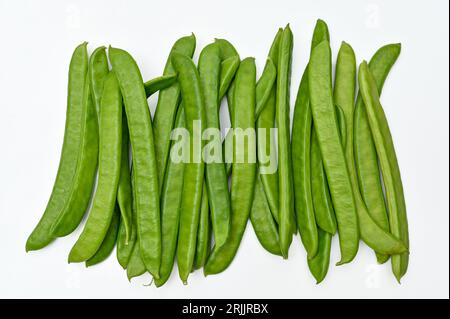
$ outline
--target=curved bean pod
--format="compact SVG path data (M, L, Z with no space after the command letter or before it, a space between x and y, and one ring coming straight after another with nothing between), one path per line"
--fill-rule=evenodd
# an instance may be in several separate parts
M150 80L144 83L145 90L147 98L149 97L158 91L163 90L169 87L175 83L177 78L175 74L171 74L169 75L164 75Z
M317 225L322 229L334 235L337 229L336 220L329 190L328 183L323 166L323 161L313 123L311 135L311 176L313 176L312 183L313 200ZM325 40L330 42L330 37L327 24L323 20L318 19L315 26L311 43L311 52L321 42Z
M278 227L274 219L270 210L259 174L257 174L254 192L254 197L250 215L251 222L256 235L263 248L272 254L281 256L280 244L279 240Z
M333 235L336 233L337 228L337 224L333 205L328 185L327 177L326 177L319 145L317 139L317 134L313 125L311 133L311 175L312 179L311 184L313 204L317 225L323 230Z
M240 60L239 56L232 56L227 58L221 62L220 74L219 97L219 101L221 101L225 95L228 90L231 83L239 66L240 62Z
M155 150L158 172L158 180L161 181L159 186L162 187L162 181L164 177L170 148L170 135L175 122L177 109L180 101L180 86L178 82L175 82L169 87L160 91L156 108L153 120L153 127L154 137L157 142L155 145ZM171 50L164 69L164 76L172 75L176 74L172 62L171 58L174 53L183 54L191 58L196 48L196 40L194 34L179 39L175 42Z
M97 147L98 142L97 121L89 90L87 42L76 47L71 59L69 70L68 98L64 139L58 171L50 198L44 213L39 222L27 240L26 251L41 249L49 244L55 237L51 229L60 216L65 213L67 207L74 206L70 201L74 200L73 192L77 190L74 177L78 174L84 177L86 189L82 189L81 195L75 209L83 214L87 207L93 183L97 161ZM91 189L87 182L90 178L92 173Z
M256 125L258 132L260 128L264 129L265 135L265 140L261 139L261 136L258 135L257 143L258 161L261 180L271 213L276 222L279 223L279 188L278 169L274 172L264 172L268 163L265 163L261 160L269 155L269 164L277 165L277 158L275 140L271 135L271 131L275 124L276 102L276 97L277 91L275 82L273 82L271 86L267 85L265 90L270 92L260 114L256 114ZM283 33L283 29L281 28L277 31L268 54L269 57L266 66L268 66L270 61L273 61L275 65L275 73L277 69L279 49ZM264 82L261 82L265 72L270 72L270 68L265 68L262 75L257 84L256 92L257 106L260 99L261 99L258 94L258 87L261 87Z
M293 44L293 36L288 24L283 32L280 44L277 71L276 117L276 122L278 130L278 165L279 187L279 229L281 250L284 258L288 258L288 252L292 239L293 235L296 231L296 225L294 213L293 185L292 174L292 162L290 144L289 95L291 64Z
M263 112L267 105L275 105L275 97L271 91L274 90L274 85L275 81L270 80L273 75L274 70L275 72L275 80L276 78L276 66L272 59L267 59L266 66L261 76L256 85L256 105L260 105L260 112L259 117L257 117L255 111L255 117L257 120L261 117L260 114ZM232 140L233 136L230 130L225 137L222 147L222 152L225 158L231 158L232 152ZM232 82L228 91L227 99L228 101L228 107L230 115L230 120L233 127L232 117L233 103L231 97L234 86L234 82ZM231 162L225 162L226 171L231 171ZM278 204L278 196L275 201L277 207ZM277 213L273 218L278 218ZM271 66L275 66L275 71ZM270 123L274 123L273 119ZM274 125L270 124L270 128ZM278 185L278 181L276 181L276 185ZM277 194L275 191L272 193ZM264 119L267 116L263 116ZM276 161L276 155L275 158L275 163Z
M201 153L203 148L203 142L201 139L201 132L194 132L194 121L201 121L200 124L205 123L205 112L198 70L191 59L185 55L174 53L172 56L172 63L174 68L178 74L186 120L186 127L189 133L190 139L190 161L185 163L184 174L183 192L181 206L180 225L178 241L178 248L177 259L180 278L187 285L187 279L192 269L194 260L201 203L204 174L204 164Z
M209 216L210 214L208 202L208 194L205 183L203 186L201 208L199 224L197 236L197 242L195 255L193 269L199 269L204 266L205 263L210 252L211 235L210 228L210 220Z
M405 252L406 248L403 243L387 231L382 228L374 221L369 213L360 193L359 188L354 161L353 134L354 101L355 93L356 65L355 56L353 50L349 45L344 42L339 52L336 67L336 74L334 94L334 99L337 104L342 107L344 113L347 133L347 138L348 142L345 151L350 180L352 186L358 217L360 233L361 237L366 244L377 252L385 254L395 254Z
M354 149L355 161L361 193L369 212L374 220L385 230L389 232L389 224L388 215L382 187L381 177L380 179L378 160L363 101L359 93L358 95L355 108L354 121ZM369 67L374 77L378 90L380 95L384 82L390 70L400 54L401 48L401 44L390 44L382 47L376 52L369 63ZM389 259L389 256L376 253L378 262L383 263Z
M133 162L133 176L135 188L134 192L136 204L137 226L138 239L140 244L140 252L145 266L154 278L158 278L161 259L161 244L160 211L158 177L155 154L152 124L144 87L142 77L134 59L124 50L110 47L109 56L113 70L117 77L123 97L129 129Z
M104 85L104 81L109 72L109 68L108 61L106 53L106 46L101 46L94 50L89 60L89 68L88 72L89 76L91 92L98 118L100 115L100 107L101 99L103 92Z
M313 203L311 183L312 178L311 173L311 141L312 117L309 98L308 75L308 69L306 69L302 77L298 91L295 105L292 135L292 147L293 169L294 184L295 208L297 219L297 223L301 239L307 252L308 259L313 258L317 253L319 242ZM318 178L314 175L313 178Z
M124 245L128 245L129 241L135 239L136 231L131 228L133 228L132 213L132 192L130 170L130 165L129 150L130 152L129 134L126 116L124 110L122 113L122 133L121 162L120 175L117 193L117 200L122 218L121 219L121 225L123 225L124 233L119 230L118 242L123 242Z
M380 164L382 174L385 188L389 215L390 229L393 235L401 239L405 246L409 249L409 241L408 226L406 212L406 207L401 177L396 154L392 138L385 114L379 100L378 88L365 60L360 66L358 75L361 95L365 105L368 119ZM409 258L409 253L408 251L398 255L392 255L392 269L396 278L399 282L407 270Z
M121 150L122 124L122 98L117 80L114 74L110 73L105 80L104 93L101 100L99 154L99 170L98 185L94 196L92 209L90 213L82 233L74 245L69 255L69 262L79 262L88 260L94 255L101 245L104 239L110 225L114 210L118 185L120 174Z
M208 158L205 168L205 177L206 187L208 192L209 206L211 210L211 218L215 242L215 246L220 247L225 243L229 235L231 208L230 195L228 189L228 179L225 168L224 163L215 161L212 158ZM201 89L205 109L206 121L206 128L211 128L216 130L220 130L219 107L219 94L220 68L221 64L220 55L220 48L217 42L205 46L200 55L198 65ZM212 150L222 151L220 144L214 146ZM220 159L224 158L221 153L212 155ZM207 144L214 143L221 143L213 139ZM206 151L204 155L209 156L210 151Z
M103 241L101 245L95 254L89 259L85 263L86 267L92 266L102 262L103 261L108 258L115 246L120 222L120 213L118 208L116 205L113 215L112 219L107 232Z
M244 143L237 144L237 136L233 133L233 162L232 167L233 173L231 181L231 201L232 209L230 234L226 244L219 248L214 248L204 268L204 275L215 274L221 272L227 268L233 260L241 241L250 213L253 200L256 170L256 164L251 160L256 158L256 142L253 137L248 137L248 144L246 148ZM254 128L255 122L255 112L256 70L255 63L253 58L246 58L241 62L236 75L235 84L235 93L233 96L235 128L244 130ZM244 138L242 134L238 137ZM236 162L237 158L241 162Z
M125 226L122 219L120 224L117 242L117 259L122 268L126 269L135 244L137 240L137 225L136 204L134 192L135 189L133 181L133 169L131 169L131 174L129 170L128 176L129 182L128 182L130 189L128 195L123 198L130 202L129 203L131 211L131 235L129 240L127 240L127 236ZM121 179L119 179L118 192L118 196L121 187L123 187L124 179L122 179L123 168L123 164L121 161ZM119 199L118 200L119 209L121 207ZM128 129L127 131L127 140L128 138ZM122 148L124 144L122 139ZM123 148L122 150L122 157L123 155ZM127 148L129 149L129 145Z
M316 128L317 138L322 156L335 211L336 215L339 234L341 253L341 261L337 264L342 264L350 262L355 256L358 250L359 238L358 222L356 208L344 152L339 135L339 129L336 117L332 94L331 65L331 50L328 41L323 41L313 49L308 68L308 76L311 107L314 124Z
M130 282L132 278L141 276L142 275L147 272L146 266L142 260L139 241L136 241L131 254L126 270L127 272L127 277Z
M336 110L337 120L339 128L340 137L344 148L345 150L347 143L347 128L345 116L343 109L338 105L335 106Z
M272 89L276 79L276 66L273 60L269 57L266 62L263 72L261 76L257 82L256 89L256 94L259 98L256 102L255 114L255 118L258 118L260 114L264 109L272 91Z
M183 190L184 166L184 162L173 162L169 154L164 181L161 194L161 211L162 243L162 251L160 273L160 278L154 280L157 287L164 285L170 276L173 267L179 231L180 215L181 202ZM180 105L177 112L175 128L184 128L186 125L184 107ZM175 151L174 145L175 141L172 142L171 152ZM180 143L183 141L179 141L175 143Z
M318 243L319 241L317 253L313 258L307 260L309 269L315 278L317 284L321 283L326 276L329 268L330 254L331 246L332 234L329 233L319 228L318 231Z

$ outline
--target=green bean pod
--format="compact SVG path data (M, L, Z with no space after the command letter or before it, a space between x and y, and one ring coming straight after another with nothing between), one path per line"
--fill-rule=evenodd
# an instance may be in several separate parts
M337 228L335 215L328 184L319 147L315 129L313 124L311 135L311 175L313 178L311 183L316 221L317 225L322 229L332 234L336 233ZM323 20L318 19L315 26L311 43L311 52L321 42L325 40L330 42L330 37L327 24Z
M205 179L211 213L211 218L215 241L215 245L219 247L225 244L229 234L231 210L230 195L228 189L228 180L225 169L224 163L221 161L223 157L221 152L220 137L215 134L212 134L205 148L212 146L209 150L206 150L204 155L208 157L205 169ZM206 128L214 129L214 133L220 130L219 105L220 67L221 67L220 48L217 42L205 46L200 55L198 66L200 78L201 90L204 103L206 119ZM215 154L217 150L220 154Z
M385 114L379 100L378 88L365 60L360 66L358 79L359 79L360 92L366 108L367 114L381 169L385 189L389 215L390 229L393 235L402 240L407 249L409 247L409 241L408 226L406 212L406 207L401 177L396 154L392 138ZM407 251L401 254L392 256L392 267L394 275L399 282L407 270L409 258L409 252Z
M294 214L293 183L292 176L292 162L290 146L290 139L289 100L290 78L293 43L293 36L288 24L283 32L280 44L279 51L277 74L276 114L276 122L278 130L278 165L279 187L279 227L281 250L284 258L288 258L288 252L292 239L293 235L296 231L296 224Z
M403 243L387 231L382 228L374 221L369 213L360 193L359 188L354 161L353 134L354 101L355 95L356 65L355 56L352 47L344 42L339 51L336 67L336 74L334 94L334 99L337 104L342 107L344 113L347 133L347 138L348 142L345 151L350 180L352 186L358 217L360 233L361 237L366 244L377 252L384 254L395 254L405 252L406 248Z
M133 170L128 168L128 180L125 185L123 174L123 159L124 135L122 135L122 147L121 170L121 176L119 180L118 191L118 198L121 191L121 187L124 188L130 187L128 191L123 193L122 206L126 207L130 205L129 209L131 210L131 235L129 239L127 239L126 226L125 226L122 218L120 223L117 241L117 259L122 268L126 269L135 244L137 240L137 226L136 203L134 193L133 194L135 188L133 182ZM127 142L125 148L129 150L129 139L127 125L122 127L122 134L126 128L126 138ZM121 205L121 201L117 199L120 210ZM126 201L128 205L123 205ZM121 214L123 217L123 213L121 209ZM128 156L125 161L129 160ZM124 121L124 113L122 118ZM124 124L123 120L122 124Z
M197 242L195 255L193 269L199 269L204 266L205 263L210 252L211 236L210 227L210 212L208 202L208 194L205 183L203 186L201 207L199 224L197 236Z
M162 243L162 252L160 272L160 278L154 280L156 286L159 287L165 284L172 272L175 256L179 231L180 216L180 212L183 189L184 169L185 164L182 162L177 162L173 161L170 154L168 161L161 195L161 211ZM175 128L184 128L186 125L184 107L180 105L177 112ZM176 147L178 143L186 143L186 141L177 141L173 140L170 153L178 151Z
M108 61L106 53L106 47L102 46L94 50L89 60L89 68L88 72L89 76L91 92L98 118L100 115L100 108L101 98L103 93L104 83L105 79L109 72L109 68Z
M94 185L95 177L97 169L98 151L98 119L89 89L87 89L85 98L88 102L88 108L84 117L86 118L82 121L83 131L82 144L78 160L76 171L72 181L73 184L69 201L65 205L64 209L55 221L51 228L51 233L56 237L63 237L73 232L80 223L88 207ZM88 86L91 87L90 81L87 78Z
M202 157L203 142L201 138L201 133L194 130L195 122L206 123L205 116L205 112L200 82L199 74L195 65L191 59L185 55L174 53L172 56L172 63L178 74L186 120L186 127L190 137L189 158L189 162L185 163L183 192L181 206L180 225L178 241L178 248L177 259L180 278L187 285L187 279L192 269L195 254L197 234L202 197L202 191L204 176L204 163Z
M130 282L132 278L141 276L142 275L147 272L146 266L143 261L141 252L140 247L139 241L136 241L134 246L126 269L127 273L127 277Z
M307 252L308 259L313 258L317 253L319 242L312 196L311 179L312 181L311 170L311 142L312 120L311 108L309 98L308 75L308 69L306 69L301 80L295 104L292 137L292 149L293 167L295 207L297 222L302 242Z
M256 124L258 137L257 142L258 161L261 181L270 210L276 222L279 223L279 188L278 169L273 172L267 170L268 164L277 166L277 158L275 140L271 135L272 130L275 124L276 102L276 96L277 92L276 83L273 81L271 85L266 85L265 91L269 92L267 99L260 114L256 114L257 119ZM262 75L257 84L256 94L257 104L263 98L258 94L260 86L264 88L262 80L265 73L269 73L271 61L274 63L276 73L277 71L278 59L280 44L283 34L283 29L281 28L277 31L268 54L269 57ZM264 136L260 136L260 128L264 132ZM268 163L264 160L268 158Z
M158 91L163 90L169 87L175 83L177 78L175 74L171 74L169 75L164 75L150 80L144 83L144 86L147 98L149 97Z
M347 128L345 116L343 109L339 106L337 105L335 106L336 110L337 120L339 128L340 138L342 142L344 149L345 151L347 144Z
M162 181L164 177L170 148L170 135L175 121L177 109L180 101L180 86L178 82L175 82L169 87L160 91L156 108L153 120L153 127L154 137L157 142L155 145L155 150L158 172L158 180ZM179 39L175 42L171 50L164 69L164 76L175 75L176 73L172 63L171 57L175 53L183 54L189 57L192 57L196 46L196 40L194 34ZM162 187L162 182L160 182L160 190Z
M136 202L137 230L141 256L146 267L154 278L158 278L161 259L161 237L159 192L157 166L156 162L152 124L142 77L134 59L126 51L110 47L109 56L113 70L117 77L123 97L129 129L134 171L133 177L135 186L134 197Z
M323 230L334 235L337 229L337 224L333 205L325 172L323 168L323 160L320 151L319 143L317 139L317 134L313 125L311 133L311 178L312 176L311 184L313 204L317 226Z
M112 219L105 237L101 245L94 255L89 259L85 262L86 268L100 263L108 258L115 246L120 222L120 214L117 204L113 213Z
M132 191L130 178L129 157L129 134L125 114L123 114L123 127L122 152L121 173L121 177L119 182L117 199L120 209L122 215L117 242L117 258L120 264L124 269L127 268L128 262L133 251L135 241L137 236L136 223L132 221ZM153 94L170 86L176 81L176 74L171 75L161 76L144 83L147 98ZM163 278L164 258L164 252L162 252L161 271L161 275ZM173 254L170 268L169 275L172 268L173 262ZM161 207L161 215L164 219L163 207ZM178 226L176 226L176 234L178 234ZM124 220L124 219L128 221L128 226ZM130 216L127 219L123 216ZM164 197L162 193L160 197ZM161 229L165 229L163 225Z
M122 113L122 135L121 160L120 175L117 193L117 202L119 206L121 215L121 222L124 232L119 231L118 241L128 246L129 241L134 240L136 235L136 231L132 229L133 225L132 218L132 194L130 170L130 165L129 150L130 152L129 134L126 116L124 110Z
M240 63L240 59L238 55L234 55L224 59L221 63L220 74L219 97L219 101L221 101L225 95L228 90L238 68Z
M358 93L355 109L354 120L354 151L356 168L358 173L358 179L362 197L373 219L385 230L389 232L389 223L387 210L383 192L381 178L380 179L378 160L363 101ZM378 90L380 95L384 82L390 70L400 54L401 48L401 44L390 44L382 47L376 52L369 63L369 67L374 77ZM389 255L383 255L376 252L378 263L384 263L389 259Z
M235 84L235 93L233 96L235 129L239 129L233 133L233 165L232 169L233 173L231 181L231 204L232 209L230 234L226 244L219 248L214 248L204 268L204 275L216 274L226 269L234 259L244 233L249 216L253 200L256 170L256 145L255 136L250 135L254 133L255 121L256 70L255 63L253 58L246 58L241 62L236 75ZM246 147L244 141L246 132L249 132L248 141Z
M89 91L87 43L83 43L76 48L72 56L69 69L68 100L67 104L66 123L63 143L58 171L50 198L44 213L39 222L27 240L26 247L26 251L41 249L47 245L55 238L52 233L51 228L60 215L65 212L65 207L70 206L69 202L72 200L74 188L74 177L79 174L88 179L90 177L82 173L78 170L82 168L86 169L91 167L78 166L80 159L86 164L86 160L90 160L89 164L96 166L97 158L97 122L95 118L95 111ZM84 212L87 207L90 193L86 200L84 197L76 208ZM84 150L86 156L82 156ZM94 166L94 171L92 175L96 174ZM86 206L82 207L84 203Z
M315 278L317 284L321 283L326 276L329 268L330 254L332 238L332 234L322 230L323 229L318 228L318 243L319 241L317 253L313 258L307 260L308 266L311 272Z
M140 249L137 231L136 201L134 199L132 203L133 221L133 229L135 230L136 234L134 241L128 244L129 249L128 247L127 251L129 251L128 259L126 265L126 271L129 282L132 278L140 276L146 272L146 267L141 257ZM133 199L136 197L134 192L136 190L134 182L134 170L132 167L131 174L131 182L133 195Z
M272 93L276 77L276 67L274 61L269 58L266 63L263 73L257 82L256 87L256 105L259 106L260 112L258 115L255 111L255 117L257 120L261 117L260 115L268 105L275 105L275 97ZM230 130L225 137L222 147L222 152L225 159L232 157L232 140L233 136ZM231 123L233 127L232 117L233 103L231 97L234 86L234 82L232 82L228 91L227 97ZM229 162L225 162L226 172L231 171L231 161ZM278 196L275 201L277 208L278 202ZM273 125L273 119L270 123L270 129ZM274 218L278 218L278 215L274 213ZM278 188L278 182L276 179L276 188ZM273 190L273 193L277 196L277 192ZM270 117L265 115L263 118ZM270 158L275 158L276 163L276 156Z
M108 230L114 212L117 190L120 174L121 150L122 126L122 98L117 80L114 74L110 73L105 80L104 92L101 100L99 154L99 173L97 189L94 196L92 209L90 213L82 233L74 245L69 255L69 262L79 262L88 260L94 255L101 245Z
M341 143L335 108L332 95L331 58L331 50L328 41L323 41L313 49L308 68L308 76L311 108L318 141L323 160L332 199L336 215L339 234L341 253L341 261L337 264L342 264L350 262L355 256L358 250L359 238L359 234L356 207L343 148Z
M234 66L239 66L240 57L237 51L233 45L228 41L224 39L215 39L215 43L219 44L220 49L221 59L224 61L232 57L235 59L237 58L238 63ZM233 113L230 108L230 104L232 104L231 97L234 90L234 80L229 83L228 89L222 88L222 84L219 93L221 98L227 93L228 108L230 117L230 122L233 123ZM223 63L222 66L226 66Z
M280 242L279 241L278 227L272 215L260 178L259 174L257 174L254 192L254 197L250 215L251 222L256 235L263 248L275 255L281 256Z
M258 96L256 103L255 112L255 118L257 119L265 107L270 96L271 95L273 86L276 80L276 66L274 62L270 56L269 56L267 60L263 71L256 85L256 96Z

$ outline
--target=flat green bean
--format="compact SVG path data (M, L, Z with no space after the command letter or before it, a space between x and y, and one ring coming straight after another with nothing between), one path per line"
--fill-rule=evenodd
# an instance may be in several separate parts
M323 162L319 145L317 139L317 135L314 126L313 126L311 134L311 175L312 179L311 184L313 204L317 226L323 230L333 235L336 233L337 228L337 224L333 205L325 172L323 168Z
M277 74L276 115L276 122L278 130L278 161L279 191L279 229L281 250L284 258L288 258L288 252L292 239L293 235L296 231L296 225L294 213L294 204L292 172L292 162L290 146L290 139L289 100L290 78L293 43L293 36L288 24L283 32L280 44L278 60Z
M366 244L377 252L384 254L395 254L405 252L406 248L403 243L387 231L382 228L374 221L369 213L360 193L359 188L354 161L353 134L353 126L355 91L356 67L355 55L351 46L343 42L339 51L336 67L336 75L334 93L334 100L342 109L344 113L347 133L347 145L345 152L350 180L354 196L358 217L360 233L361 237Z
M185 164L183 190L181 205L177 259L180 278L185 285L192 269L195 253L198 227L201 205L202 191L204 176L204 163L202 157L203 142L201 139L201 132L194 132L194 126L196 121L201 121L200 123L206 123L205 116L205 110L203 101L199 74L195 65L191 59L185 55L174 53L172 56L172 63L174 68L178 74L186 120L186 128L189 133L190 139L189 156L189 162Z
M184 162L173 162L170 154L169 156L164 181L161 194L161 216L162 238L162 252L160 272L160 278L154 280L157 287L164 285L170 276L173 268L177 244L179 230L181 202L183 190L184 168ZM183 128L186 126L184 109L181 104L178 109L176 117L175 128ZM175 152L175 141L172 141L171 152ZM181 143L181 140L176 143Z
M280 244L279 240L278 227L271 213L259 174L257 174L256 179L254 193L254 197L250 215L251 222L256 235L263 248L272 254L281 256Z
M311 176L313 177L311 187L312 187L313 201L317 225L322 229L332 234L336 233L337 228L333 205L331 199L328 183L323 165L323 161L314 126L314 123L311 134ZM311 52L321 42L325 40L330 42L330 37L327 24L323 20L318 19L315 26L311 43Z
M122 243L127 246L130 241L134 241L136 236L136 231L132 229L133 225L132 218L132 193L130 171L130 161L129 154L130 150L129 135L127 120L124 110L122 112L122 135L121 160L120 175L117 193L117 202L119 206L121 215L121 223L123 231L119 231L118 240L118 247L122 247Z
M328 41L324 40L312 50L312 52L308 68L308 76L311 108L318 141L323 160L330 191L336 215L339 234L341 253L341 259L338 265L347 263L354 259L358 249L359 239L358 223L355 202L345 157L340 137L335 108L332 95L331 64L331 50Z
M206 151L205 154L208 158L205 168L205 179L211 213L211 218L215 241L215 245L219 247L225 244L229 234L230 228L231 202L228 187L228 180L225 169L224 163L221 161L223 157L221 151L220 140L215 139L219 136L212 135L206 147L213 144L213 146L210 151ZM206 118L206 128L214 129L214 133L220 130L219 103L220 69L221 70L220 47L216 41L203 49L200 55L198 66L200 78L201 89L203 96ZM217 157L220 161L213 160ZM215 151L221 152L215 155Z
M158 278L161 259L161 238L158 175L156 162L152 124L142 77L134 59L124 50L110 47L109 56L113 70L117 77L123 97L129 129L133 163L133 176L135 188L134 192L136 204L137 226L138 238L140 246L140 253L147 269L154 278Z
M222 59L221 66L220 76L219 95L219 101L221 101L225 95L228 90L231 83L234 78L236 72L238 68L240 63L240 59L238 55L234 56L231 56L223 60Z
M161 181L163 180L170 148L170 135L175 121L177 109L180 101L180 87L178 82L175 82L169 87L160 91L156 108L153 121L153 127L154 137L157 142L155 145L155 150L158 172L158 180ZM176 73L172 64L171 56L175 53L183 54L189 57L192 57L196 46L196 40L194 34L179 39L175 42L171 50L164 69L164 76L174 75ZM160 190L162 186L162 181L160 184Z
M77 216L84 214L88 204L94 182L98 150L98 132L96 115L89 88L87 43L83 43L76 48L72 56L69 69L67 112L64 139L58 171L50 198L44 213L39 222L27 240L26 251L41 249L49 244L55 237L51 228L70 207ZM77 184L82 179L83 183Z
M193 269L199 269L204 266L205 263L210 252L211 234L210 227L211 229L210 220L210 212L208 202L208 192L204 183L202 194L202 201L199 224L197 236L197 242L195 255ZM203 199L204 195L206 199Z
M106 53L106 47L102 46L94 50L89 60L89 68L88 72L89 76L91 93L97 114L98 118L100 114L100 107L101 99L103 92L104 85L104 81L109 72L109 68L108 61Z
M104 90L101 101L99 130L99 173L97 189L94 196L92 209L82 232L69 254L69 262L78 262L85 261L91 258L101 246L110 225L114 211L117 191L120 175L122 124L122 98L117 80L114 74L110 73L105 80Z
M275 81L271 85L267 85L265 90L269 92L267 99L260 114L256 114L257 119L256 124L258 137L257 142L258 161L262 185L273 217L278 224L279 222L279 187L278 170L271 172L262 172L267 168L267 164L277 165L277 158L275 140L271 135L271 131L275 124L276 102L276 97L277 91ZM266 72L270 72L270 60L275 64L275 72L277 72L279 49L284 29L280 28L275 36L268 54L268 61L261 77L257 84L256 94L257 103L261 99L258 94L259 88L263 86L261 80ZM259 134L259 129L264 129L265 140ZM263 159L268 158L269 163L265 163Z
M247 136L247 148L244 144L244 132L254 132L255 120L256 70L255 63L253 58L246 58L241 62L236 75L234 101L233 115L235 128L240 128L235 133L241 130L241 133L233 134L233 163L232 169L233 173L231 181L231 204L232 209L230 234L226 244L219 248L214 248L204 267L204 275L220 273L230 265L235 256L241 241L250 213L253 200L256 170L256 164L252 160L256 159L256 145L255 136ZM237 143L239 137L242 143Z
M359 93L358 95L355 107L354 122L354 147L355 161L361 193L369 212L374 220L387 231L389 231L389 223L385 200L379 170L378 160L363 101ZM401 48L401 44L390 44L382 47L375 53L369 63L369 67L374 77L380 95L385 80L390 70L400 54ZM389 259L389 255L383 255L376 252L378 263L384 263Z
M389 215L390 229L393 235L402 240L405 246L409 249L409 242L408 225L406 213L406 207L401 177L396 154L392 138L385 114L379 100L378 88L365 60L360 66L358 76L361 95L365 105L368 119L379 160L385 188ZM399 282L406 272L408 267L409 257L409 251L400 254L392 256L392 269L395 276Z
M318 227L318 243L319 241L317 253L312 259L308 259L308 266L311 272L315 278L317 284L321 283L326 276L329 268L330 255L332 236L333 235L323 230Z
M298 91L295 105L292 135L292 147L293 169L294 184L295 208L300 236L303 244L307 252L308 259L313 258L317 253L319 242L313 203L311 183L312 182L311 169L311 142L312 120L311 108L309 98L308 75L308 69L306 69L302 77Z
M110 225L103 241L100 247L92 257L85 262L86 267L92 266L102 262L103 261L108 258L115 246L120 222L120 213L117 205L116 205Z
M136 241L135 246L134 244L133 249L126 269L127 273L127 277L130 282L132 278L141 276L142 275L147 271L146 267L141 256L140 246L139 241Z

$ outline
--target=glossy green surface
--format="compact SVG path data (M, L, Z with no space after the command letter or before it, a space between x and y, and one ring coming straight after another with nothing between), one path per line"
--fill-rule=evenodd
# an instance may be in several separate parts
M404 248L409 248L409 240L408 225L406 213L406 207L401 177L394 145L385 114L379 100L378 88L366 62L364 62L360 65L358 77L361 95L365 105L368 119L380 164L385 189L389 215L390 229L393 235L400 239L406 247ZM406 272L408 267L409 257L409 252L404 252L401 254L392 256L392 269L395 276L399 282Z
M117 80L114 74L110 73L105 79L104 92L101 99L99 131L99 169L98 184L95 193L92 207L82 233L72 248L69 255L69 262L81 262L90 259L100 247L108 231L115 208L117 190L120 174L122 134L122 98Z
M354 122L354 154L358 178L361 194L367 207L369 212L378 225L389 232L389 223L385 200L383 191L379 165L375 147L370 129L364 104L360 94L358 95L355 107ZM375 53L369 63L369 67L374 77L378 90L380 95L384 82L390 70L399 56L401 49L401 44L390 44L382 47ZM389 255L384 255L377 253L377 259L379 263L384 263L389 259Z
M199 132L194 132L194 121L199 121L206 124L204 103L202 99L202 93L199 74L195 65L191 59L185 55L174 53L172 56L172 63L178 75L185 113L186 127L190 137L190 161L185 163L184 172L184 178L180 217L180 224L178 242L177 260L180 279L186 284L188 277L192 270L195 255L197 235L200 214L204 176L204 163L201 154L204 143L198 135Z
M331 50L328 41L323 41L312 50L308 70L309 88L312 113L319 146L322 156L332 200L336 215L339 234L341 254L341 261L337 264L343 264L352 261L356 255L359 243L359 234L356 208L348 170L343 148L340 138L339 127L337 121L335 107L332 94L331 55Z
M232 209L230 234L226 243L218 249L214 248L204 268L204 274L207 275L220 273L228 267L234 258L239 247L250 213L253 200L253 192L255 183L256 163L252 163L249 159L256 159L256 144L255 137L247 139L248 145L242 145L246 143L237 143L237 136L233 133L233 157L231 187L231 204ZM233 111L234 127L244 130L255 127L255 116L256 74L256 70L254 58L246 58L241 63L237 72L235 82L235 91L233 97L233 102L234 106ZM242 162L236 162L236 159L242 159Z
M50 198L44 213L38 224L28 238L26 245L26 251L41 249L50 243L59 234L65 234L77 225L87 208L91 194L97 165L98 147L98 134L97 119L89 88L87 44L83 43L76 48L72 56L69 69L68 98L64 139L58 171ZM53 231L55 223L60 225L61 232ZM66 218L69 213L74 218ZM61 222L67 219L71 219L66 223Z
M133 58L124 50L109 47L109 56L113 71L118 80L124 101L129 130L133 161L134 197L136 202L137 230L141 256L146 267L153 277L158 278L161 259L161 238L158 172L155 154L155 146L151 119L143 82L141 74Z

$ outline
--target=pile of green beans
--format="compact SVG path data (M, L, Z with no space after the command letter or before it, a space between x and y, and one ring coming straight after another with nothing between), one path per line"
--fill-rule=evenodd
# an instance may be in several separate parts
M406 274L409 257L409 240L404 193L392 136L380 100L381 91L388 74L400 53L400 44L389 44L380 48L368 63L363 60L358 71L354 50L348 43L342 42L337 57L334 82L332 76L332 57L328 27L324 21L318 19L312 36L310 57L300 82L295 103L291 131L290 106L290 85L294 38L289 24L277 31L270 47L264 68L259 78L254 57L241 58L233 45L225 39L216 39L201 50L197 66L193 60L197 40L193 34L181 38L175 42L170 52L162 75L145 82L134 58L123 49L99 47L89 56L86 42L76 47L70 63L65 133L56 180L44 214L26 242L26 251L42 249L55 239L70 234L80 225L84 215L88 214L84 227L68 256L68 262L84 262L86 266L93 266L107 259L115 249L118 261L129 279L149 273L157 287L164 285L170 277L176 260L180 279L186 285L192 271L202 268L205 276L220 273L230 266L237 253L249 220L262 247L271 254L287 259L293 238L298 232L305 250L308 268L318 284L323 281L329 269L332 237L338 233L341 257L337 265L349 263L356 257L361 240L374 251L378 264L391 260L393 273L398 282ZM223 138L215 133L221 130L220 108L226 98L232 130ZM159 92L155 115L151 116L147 98ZM175 160L180 153L184 160Z

